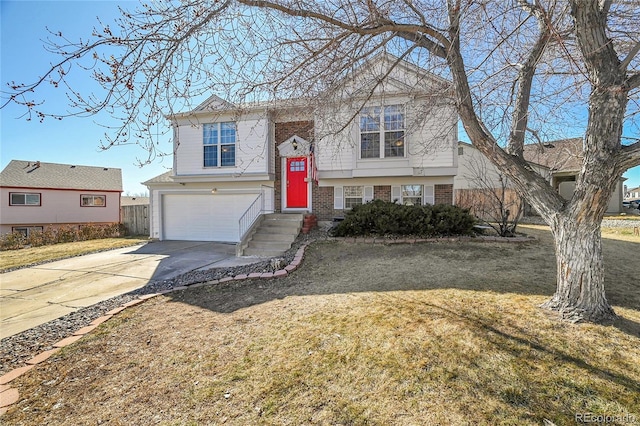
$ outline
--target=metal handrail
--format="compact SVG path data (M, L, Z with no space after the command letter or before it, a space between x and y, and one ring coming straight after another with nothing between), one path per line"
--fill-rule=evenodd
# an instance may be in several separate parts
M263 196L262 191L243 214L239 220L239 241L242 241L245 235L251 228L254 223L260 216L263 211Z

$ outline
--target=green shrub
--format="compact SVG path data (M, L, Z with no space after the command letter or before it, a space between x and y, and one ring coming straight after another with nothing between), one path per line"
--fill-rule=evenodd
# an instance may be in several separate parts
M379 200L375 200L366 204L353 207L346 215L344 220L335 227L332 232L334 236L391 235L412 235L426 237L430 236L463 235L471 234L475 223L475 218L469 214L468 210L449 205L438 205L410 206Z

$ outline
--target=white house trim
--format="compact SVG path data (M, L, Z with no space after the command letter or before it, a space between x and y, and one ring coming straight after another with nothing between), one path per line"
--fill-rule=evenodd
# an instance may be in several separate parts
M287 157L281 157L281 208L282 212L303 212L312 211L312 181L310 177L306 177L307 187L307 208L291 208L287 207L287 160L288 158L303 157L305 155L297 155L299 156ZM310 162L307 160L307 172L309 173Z
M310 177L310 166L309 155L311 143L298 135L294 135L277 146L278 151L281 158L281 199L282 203L281 210L284 212L301 212L312 211L312 183ZM287 158L307 157L307 177L305 181L307 182L307 208L291 208L287 207L288 203L287 196Z

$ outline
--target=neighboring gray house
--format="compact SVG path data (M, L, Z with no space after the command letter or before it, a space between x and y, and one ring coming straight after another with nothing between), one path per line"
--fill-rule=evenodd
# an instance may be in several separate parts
M48 227L71 226L79 226L87 224L111 224L120 222L120 197L122 190L122 174L120 169L114 168L48 163L37 161L28 161L12 160L0 174L0 233L21 232L27 235L32 230L43 230Z
M575 188L575 182L581 168L582 158L583 142L581 138L562 139L541 144L528 144L524 146L524 159L540 174L566 199L570 199ZM467 143L459 142L458 147L458 174L454 181L457 201L461 199L461 195L466 191L478 188L478 183L473 181L478 178L479 173L484 179L495 183L498 188L498 170L476 148ZM625 179L621 178L616 189L612 195L607 212L613 214L622 212L623 183ZM527 213L532 213L529 209L525 209Z

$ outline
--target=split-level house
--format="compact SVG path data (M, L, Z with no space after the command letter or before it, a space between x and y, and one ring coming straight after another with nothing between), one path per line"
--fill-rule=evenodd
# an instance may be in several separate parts
M192 111L171 116L174 132L174 150L173 169L146 182L151 198L151 237L159 239L200 240L240 242L259 216L269 213L313 213L321 221L330 221L343 215L354 206L375 199L415 204L453 203L453 180L457 170L457 115L450 83L414 65L387 54L380 54L316 98L235 105L213 96Z
M582 166L583 150L583 138L570 138L542 143L525 144L523 154L525 159L534 170L545 178L556 191L564 198L568 200L573 196L576 180ZM478 198L473 196L473 192L481 189L494 188L499 189L503 186L500 178L501 174L493 164L473 146L464 142L458 142L458 174L455 179L455 194L456 204L473 208L475 207L467 203L483 204ZM613 214L620 213L622 209L623 183L626 178L621 178L608 204L607 213ZM509 198L517 197L510 181L506 181L505 189ZM538 214L524 203L523 214Z
M2 203L0 210L0 233L20 232L26 236L33 230L42 231L51 227L69 226L78 227L89 224L101 225L119 223L120 219L120 198L122 190L122 169L113 168L30 161L13 160L0 172L0 191Z

